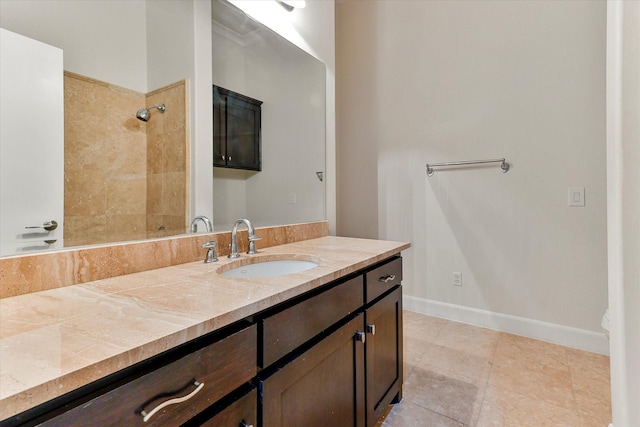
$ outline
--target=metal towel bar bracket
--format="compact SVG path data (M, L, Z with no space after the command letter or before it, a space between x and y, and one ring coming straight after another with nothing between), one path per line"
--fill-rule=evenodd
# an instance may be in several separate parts
M435 173L434 167L462 166L478 164L495 163L500 163L500 168L503 173L508 172L509 168L509 163L506 162L505 158L500 159L484 160L456 161L458 162L433 163L427 163L426 166L427 175L431 176Z

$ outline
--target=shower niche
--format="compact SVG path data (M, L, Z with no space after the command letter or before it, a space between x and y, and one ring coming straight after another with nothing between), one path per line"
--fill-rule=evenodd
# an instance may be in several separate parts
M213 85L213 166L257 171L261 171L261 109L262 101L257 100L221 87Z

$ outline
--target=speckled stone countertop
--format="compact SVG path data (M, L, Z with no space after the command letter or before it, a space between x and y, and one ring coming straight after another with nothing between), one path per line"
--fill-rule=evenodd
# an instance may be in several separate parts
M254 314L281 302L380 261L409 247L409 243L335 237L329 236L262 249L258 255L244 255L238 260L221 259L216 263L195 262L2 299L0 303L0 421L193 339ZM317 262L318 266L310 270L278 277L255 279L230 279L217 273L257 258L280 259L298 258Z

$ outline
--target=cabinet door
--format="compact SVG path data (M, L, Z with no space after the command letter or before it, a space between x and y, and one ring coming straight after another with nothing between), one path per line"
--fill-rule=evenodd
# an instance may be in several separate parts
M261 382L263 405L263 427L331 427L364 426L365 409L364 404L364 344L356 338L363 332L365 315L361 314L268 378Z
M261 106L262 102L218 86L213 85L213 166L261 171Z
M226 94L222 92L215 86L213 88L213 166L226 166L226 135L227 131L226 126Z
M367 427L374 426L389 404L399 402L401 398L403 373L402 344L402 296L401 287L397 287L395 290L366 310L366 328L367 332L366 343L367 410Z
M261 128L261 111L260 106L235 97L229 96L227 99L226 109L227 119L227 139L226 143L227 167L255 170L261 170L260 134Z

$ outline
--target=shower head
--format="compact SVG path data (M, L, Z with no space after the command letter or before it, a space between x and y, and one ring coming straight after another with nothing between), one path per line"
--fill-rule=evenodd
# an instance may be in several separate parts
M146 108L139 109L136 114L136 117L140 120L144 122L148 121L150 117L150 110L154 108L158 109L160 112L164 113L166 109L166 108L165 104L160 104L155 106L151 106Z

